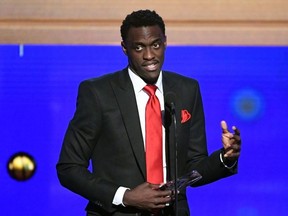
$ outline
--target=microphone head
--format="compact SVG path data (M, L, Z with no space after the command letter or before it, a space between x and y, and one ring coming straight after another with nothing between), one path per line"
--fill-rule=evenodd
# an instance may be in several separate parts
M174 92L167 92L165 95L165 99L164 97L165 103L172 111L173 112L175 111L175 107L176 95Z
M176 94L173 92L167 92L165 95L165 99L164 97L165 103L169 106L171 106L172 103L175 104L176 98Z
M176 122L176 118L175 114L176 114L175 108L176 94L173 92L167 92L165 95L164 99L165 103L165 125L169 128L173 121L176 126L175 120Z

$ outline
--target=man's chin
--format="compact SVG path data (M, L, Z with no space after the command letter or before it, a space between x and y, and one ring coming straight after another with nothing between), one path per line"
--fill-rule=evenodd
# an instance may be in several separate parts
M157 82L159 75L156 77L147 77L143 78L142 76L142 79L148 84L155 84Z

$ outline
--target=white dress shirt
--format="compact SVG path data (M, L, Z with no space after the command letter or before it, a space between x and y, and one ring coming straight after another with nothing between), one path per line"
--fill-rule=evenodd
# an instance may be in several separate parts
M142 134L144 145L145 148L145 110L147 102L148 102L149 96L143 89L147 84L137 75L128 68L128 72L133 85L139 115L139 119L140 121ZM157 87L156 93L155 93L159 100L162 112L162 116L164 112L164 97L162 81L162 71L161 71L157 81L155 84ZM119 187L115 194L112 204L118 205L122 204L124 206L123 202L123 198L125 191L130 188L123 187ZM164 182L166 179L166 164L165 143L165 130L163 124L162 125L162 135L163 157L163 170Z

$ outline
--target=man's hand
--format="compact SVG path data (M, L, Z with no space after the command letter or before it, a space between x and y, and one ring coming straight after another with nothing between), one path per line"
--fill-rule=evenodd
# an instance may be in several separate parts
M129 190L126 191L123 198L123 204L127 206L130 206L135 207L139 209L146 210L151 212L155 212L165 207L167 203L171 202L171 191L167 190L165 191L159 190L159 185L154 185L146 182L142 184L133 189Z
M224 149L224 158L229 160L231 161L235 161L239 158L241 149L241 142L240 131L234 126L233 125L232 129L234 132L234 134L230 133L228 130L228 129L227 125L225 121L221 121L222 133L222 141Z

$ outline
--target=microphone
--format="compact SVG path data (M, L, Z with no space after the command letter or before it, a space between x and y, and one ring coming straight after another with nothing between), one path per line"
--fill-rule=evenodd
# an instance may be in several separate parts
M177 135L177 130L176 132L177 126L177 122L175 108L176 94L173 92L167 92L165 95L165 101L166 105L170 108L170 112L174 129L174 135L173 133L174 139L174 145L175 149L174 154L175 159L174 161L175 165L174 174L174 188L175 204L174 202L175 208L175 216L178 216L178 180L177 182L178 176L178 161L177 156L178 158L177 152L178 154Z
M168 92L165 96L165 101L166 105L170 108L171 114L171 115L175 115L175 102L174 102L176 99L176 94L172 92Z

